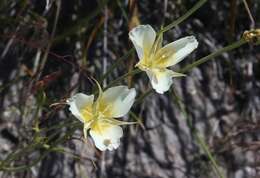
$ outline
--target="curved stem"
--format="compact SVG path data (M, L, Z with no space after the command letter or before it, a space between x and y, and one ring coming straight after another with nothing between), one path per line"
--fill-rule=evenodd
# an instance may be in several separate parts
M208 147L204 140L199 136L199 131L194 127L190 118L187 112L184 104L173 89L171 95L174 101L177 105L177 107L178 107L185 118L188 126L191 130L195 137L198 143L202 149L209 159L212 165L212 168L216 175L220 178L225 178L222 173L218 165L216 160L211 152Z
M185 20L195 12L203 5L208 1L206 0L201 0L195 4L191 9L182 16L180 17L176 20L170 24L160 30L158 34L161 34L169 30L174 27L175 27L179 24Z
M123 62L123 60L130 56L134 51L134 48L131 48L126 54L115 61L107 71L106 73L102 75L100 80L98 81L101 83L102 83L104 79L108 77L108 76L117 66Z
M204 57L203 57L196 61L191 64L190 64L186 66L182 69L177 72L184 73L192 69L193 68L198 66L210 60L211 60L225 52L227 52L237 48L245 44L247 44L247 43L244 39L240 39L240 40L229 45L216 51L217 52L214 52Z
M104 90L105 90L110 87L117 83L118 82L122 80L128 76L137 74L141 72L141 70L139 69L135 69L119 77L111 82Z

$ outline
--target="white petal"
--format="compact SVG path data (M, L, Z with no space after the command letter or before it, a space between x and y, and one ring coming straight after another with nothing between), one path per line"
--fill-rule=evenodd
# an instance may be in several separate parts
M160 70L162 69L152 69L154 70L146 71L148 75L152 85L153 89L155 89L157 93L163 94L164 92L168 91L173 82L172 79L176 73L170 70L166 69Z
M68 104L70 105L69 109L73 115L77 118L82 122L84 122L85 119L84 118L80 111L85 107L89 105L92 105L94 99L94 95L86 95L82 93L79 93L73 96L69 99L68 100Z
M163 65L159 67L166 67L174 65L178 63L182 60L188 55L195 49L197 48L198 44L198 43L195 37L193 36L188 36L186 37L185 37L173 42L166 45L158 51L157 57L155 58L159 59L161 55L162 56L164 55L165 61L160 61L162 64Z
M143 59L144 56L149 54L154 42L156 37L156 33L153 28L149 25L139 25L131 30L129 33L129 37L131 41L132 41L137 52L138 56L140 60Z
M107 149L111 151L112 150L118 148L120 144L120 139L123 135L123 131L121 127L119 126L110 124L105 122L99 121L90 129L90 135L94 141L94 142L96 146L99 150L104 151Z
M129 111L134 102L136 94L136 90L134 88L130 89L129 90L127 86L118 86L107 89L106 92L105 90L102 96L102 100L108 105L109 115L108 117L114 117L116 118L121 117L127 114Z

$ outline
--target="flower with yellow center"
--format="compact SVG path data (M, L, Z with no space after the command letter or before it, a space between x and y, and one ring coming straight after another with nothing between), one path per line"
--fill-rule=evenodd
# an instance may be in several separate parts
M94 95L88 95L81 93L76 94L68 100L68 104L70 105L69 109L75 117L84 123L84 137L86 138L87 134L87 130L91 130L89 132L97 148L102 151L107 150L105 149L112 150L118 148L120 143L120 139L123 135L123 131L120 125L131 124L131 122L125 122L114 119L115 118L122 117L128 113L135 100L136 92L134 88L130 89L126 86L118 86L110 88L103 92L98 84L99 88L99 94L98 98L94 101Z
M142 70L146 72L151 82L152 86L158 93L162 94L167 91L168 91L172 83L172 77L186 76L183 74L172 71L166 68L172 66L181 61L195 49L197 48L198 44L197 39L193 36L188 36L168 44L162 47L162 35L159 35L156 39L156 33L153 28L149 25L139 25L131 30L129 33L129 37L133 44L136 50L139 60L139 62L135 65Z

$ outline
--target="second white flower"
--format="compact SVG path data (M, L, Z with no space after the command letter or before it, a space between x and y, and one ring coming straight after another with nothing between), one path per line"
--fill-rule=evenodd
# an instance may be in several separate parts
M139 25L131 30L129 33L129 37L133 44L136 50L137 54L139 58L139 61L136 66L142 70L146 72L151 82L152 86L158 93L162 94L167 91L168 91L172 83L172 78L175 77L186 76L183 74L172 71L166 68L172 66L181 61L195 49L197 48L198 44L197 39L193 36L188 36L168 44L162 47L162 34L156 38L156 33L153 28L149 25Z
M134 88L130 89L126 86L119 86L110 88L103 92L99 85L99 94L98 98L94 101L94 95L86 95L82 93L79 93L75 95L68 100L68 104L70 105L69 109L75 117L79 119L84 125L84 138L87 134L87 130L91 130L89 132L97 148L102 151L107 150L105 149L112 150L118 148L123 132L122 127L121 129L120 125L130 124L127 122L125 122L114 119L121 117L127 114L132 106L135 100L136 92Z

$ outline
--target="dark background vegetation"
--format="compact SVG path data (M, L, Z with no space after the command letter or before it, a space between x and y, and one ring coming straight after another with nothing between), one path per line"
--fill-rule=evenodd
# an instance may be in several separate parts
M46 10L46 0L2 0L0 6L0 151L0 176L4 178L14 177L62 178L86 177L95 178L200 178L218 177L213 171L211 162L193 133L195 127L213 155L223 175L229 178L243 178L260 177L259 135L260 131L260 51L258 46L246 45L231 52L225 53L209 62L191 70L185 78L174 79L172 90L163 95L152 93L141 102L133 107L132 111L142 122L142 126L138 125L124 127L124 136L118 149L112 152L102 153L95 149L91 141L85 142L82 137L82 125L69 112L67 107L61 104L51 104L64 102L66 98L79 91L89 94L96 88L88 77L93 77L100 80L113 64L118 64L101 84L106 85L120 76L133 69L138 58L133 51L128 52L132 47L128 37L129 30L139 24L150 24L158 30L187 12L198 1L192 0L109 0L54 0ZM180 25L164 34L165 44L187 35L195 35L199 42L199 48L176 67L182 67L227 45L241 38L244 31L250 29L252 25L242 0L211 0ZM119 83L137 88L139 97L150 89L148 78L143 72L129 77ZM248 4L256 23L255 27L260 27L260 1L247 0ZM124 120L135 120L132 114ZM191 121L191 126L187 125L187 116ZM120 60L119 58L129 53L130 55Z

